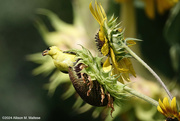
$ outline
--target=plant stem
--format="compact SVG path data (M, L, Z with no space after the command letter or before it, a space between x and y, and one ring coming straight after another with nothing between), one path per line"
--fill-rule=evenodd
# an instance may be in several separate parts
M150 72L157 80L162 86L168 95L171 100L173 99L173 98L166 86L161 79L148 65L138 56L127 46L123 43L125 49L137 60L147 69L150 71Z
M122 89L125 89L123 90L135 96L140 98L140 99L144 100L157 107L158 106L158 102L155 100L151 98L136 91L126 86Z

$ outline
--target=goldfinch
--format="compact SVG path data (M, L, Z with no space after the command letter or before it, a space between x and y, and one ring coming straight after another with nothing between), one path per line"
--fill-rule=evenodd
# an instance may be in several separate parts
M54 62L54 64L58 70L59 70L64 73L68 73L68 68L73 66L73 64L76 60L76 55L73 53L69 53L61 50L56 46L52 46L50 47L49 47L45 50L43 51L42 55L44 56L48 55L51 56Z

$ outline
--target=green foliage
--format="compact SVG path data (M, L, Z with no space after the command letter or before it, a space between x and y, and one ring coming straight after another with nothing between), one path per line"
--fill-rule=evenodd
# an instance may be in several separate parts
M180 29L180 23L179 25L180 19L180 1L172 10L169 18L166 23L164 30L164 34L165 38L170 46L171 46L169 53L170 53L171 61L173 68L176 73L180 70L180 63L179 65L180 61L180 33L179 35Z
M179 35L180 29L180 23L179 25L180 19L180 2L173 8L175 9L172 9L170 16L167 21L164 29L164 35L167 41L170 45L177 44L177 43L180 44L180 33Z

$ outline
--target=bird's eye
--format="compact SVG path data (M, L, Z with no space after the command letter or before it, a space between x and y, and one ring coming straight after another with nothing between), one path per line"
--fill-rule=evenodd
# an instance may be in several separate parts
M50 50L50 47L49 47L45 50Z

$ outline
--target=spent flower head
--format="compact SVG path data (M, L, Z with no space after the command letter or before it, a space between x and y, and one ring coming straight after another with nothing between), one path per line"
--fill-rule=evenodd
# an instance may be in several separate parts
M91 52L87 49L82 46L83 50L73 49L68 51L71 52L76 53L77 59L76 58L77 61L74 66L70 68L69 72L70 78L76 90L81 97L88 103L95 106L102 106L107 105L107 106L112 108L111 113L111 115L114 110L113 102L114 102L118 105L122 105L122 101L129 99L130 95L133 95L138 97L152 104L153 105L157 106L158 102L154 100L140 93L139 93L123 84L118 81L116 75L112 75L112 69L110 70L106 68L102 67L102 61L103 57L101 57L95 56L97 57L92 56ZM107 101L106 102L106 103L103 102Z

